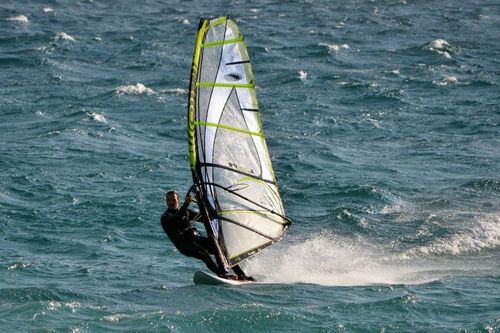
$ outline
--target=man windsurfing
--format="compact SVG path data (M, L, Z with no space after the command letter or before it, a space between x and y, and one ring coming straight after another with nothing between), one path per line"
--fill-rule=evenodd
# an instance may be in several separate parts
M228 275L216 254L215 244L207 237L202 236L196 228L194 221L202 222L200 215L192 210L188 208L192 200L190 194L188 193L182 206L180 206L179 196L176 191L168 191L165 196L167 209L161 216L161 225L164 231L178 250L184 255L202 260L209 269L220 277L231 279L255 281L253 277L248 277L238 265L233 266L232 269L236 275ZM210 255L215 255L216 261L215 263Z

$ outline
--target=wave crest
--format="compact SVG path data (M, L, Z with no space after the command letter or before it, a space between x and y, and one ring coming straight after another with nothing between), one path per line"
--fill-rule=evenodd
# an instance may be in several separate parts
M134 85L121 86L116 88L115 91L118 94L141 94L145 93L148 94L152 94L154 93L153 89L147 87L143 84L142 83L138 83Z
M442 238L434 241L427 245L410 250L408 254L413 256L422 254L429 255L458 255L476 253L486 249L492 249L500 246L500 214L486 214L477 218L477 223L472 227L464 231L455 234L448 238Z
M25 23L25 24L29 23L29 20L27 16L23 15L19 15L17 16L6 18L6 20L11 21L13 21L21 23Z

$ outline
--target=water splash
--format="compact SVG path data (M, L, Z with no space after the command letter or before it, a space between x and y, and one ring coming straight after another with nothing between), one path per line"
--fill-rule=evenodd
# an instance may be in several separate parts
M437 272L438 266L431 263L423 263L421 259L405 260L379 245L374 245L360 239L352 239L323 233L291 245L286 243L272 247L250 260L247 265L249 273L258 277L262 282L271 283L307 283L331 286L350 286L380 284L420 284L434 281L445 275L445 271Z

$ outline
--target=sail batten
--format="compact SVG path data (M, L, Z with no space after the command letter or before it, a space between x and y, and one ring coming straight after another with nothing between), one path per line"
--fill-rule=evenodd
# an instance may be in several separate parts
M234 21L226 17L200 20L193 58L188 106L188 131L189 159L194 181L199 190L198 204L207 221L205 225L208 234L215 244L221 261L227 269L277 241L281 240L290 222L285 214L277 186L271 161L265 140L255 88L253 73L244 39Z

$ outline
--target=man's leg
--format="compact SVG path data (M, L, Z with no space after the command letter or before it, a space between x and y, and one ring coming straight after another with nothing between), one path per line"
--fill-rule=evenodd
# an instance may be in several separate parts
M223 265L219 258L220 257L216 254L217 250L215 246L212 241L208 238L207 237L197 236L194 240L194 242L211 254L214 254L216 258L217 264L219 267L223 267ZM245 280L254 281L256 280L252 277L248 277L244 272L239 266L240 265L236 265L232 267L232 269L237 276L239 280Z
M223 272L224 270L224 275L228 273L223 268L224 266L217 252L216 246L213 243L209 238L201 236L196 236L192 241L205 250L209 253L215 256L216 261L218 268L219 266ZM221 276L223 275L218 275Z
M257 281L252 277L250 277L246 275L239 265L236 265L232 267L232 269L236 274L237 275L239 280L244 280L253 281Z
M209 251L201 245L195 240L193 240L189 247L190 247L189 255L203 261L208 268L218 276L223 277L226 275L226 271L221 267L224 267L217 262L217 264L213 261Z

